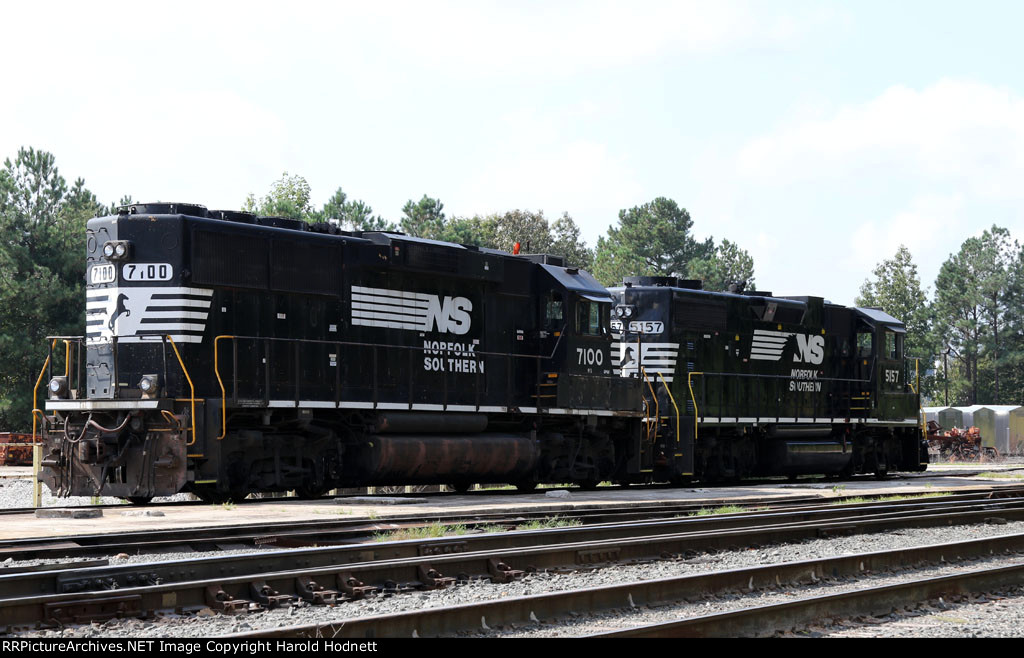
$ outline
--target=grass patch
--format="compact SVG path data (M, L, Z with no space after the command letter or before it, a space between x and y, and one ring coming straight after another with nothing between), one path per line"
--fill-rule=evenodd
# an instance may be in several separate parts
M515 530L534 530L565 527L578 527L584 524L578 519L563 517L556 515L555 516L534 520L517 526Z
M374 534L373 539L378 542L394 541L435 538L435 537L464 535L468 530L467 526L462 524L447 525L440 522L435 522L426 526L408 528Z
M485 525L477 526L475 530L482 532L486 534L493 534L498 533L505 532L505 527L498 525L487 524Z
M1000 479L1024 479L1024 473L1016 472L997 471L984 472L977 475L976 477Z
M884 496L875 498L867 497L853 497L842 500L831 501L833 505L843 505L869 503L876 503L889 502L903 500L930 498L938 498L952 495L952 492L927 492L929 493Z
M705 516L738 513L749 511L746 508L735 505L724 505L714 508L702 508L694 512L690 512L687 517Z

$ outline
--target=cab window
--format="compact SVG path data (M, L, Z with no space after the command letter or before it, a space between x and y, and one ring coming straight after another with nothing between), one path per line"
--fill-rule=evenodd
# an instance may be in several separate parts
M873 353L874 340L874 336L873 332L861 330L857 332L857 349L858 357L865 358L871 357Z
M563 302L561 294L551 291L545 301L545 328L552 330L556 330L561 329L564 324Z
M606 334L607 317L610 313L610 304L581 299L576 302L576 324L575 329L577 335L586 335L598 336Z
M894 332L886 331L885 334L885 349L884 354L885 358L893 360L901 358L902 344L902 337L895 334Z

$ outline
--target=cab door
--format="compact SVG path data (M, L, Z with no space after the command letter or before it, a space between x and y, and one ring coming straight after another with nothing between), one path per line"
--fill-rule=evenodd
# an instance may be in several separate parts
M879 403L877 407L879 419L894 419L907 417L902 408L906 386L903 353L904 335L887 328L879 328L877 339L879 351L877 362L876 389L878 391ZM916 416L916 409L909 415Z

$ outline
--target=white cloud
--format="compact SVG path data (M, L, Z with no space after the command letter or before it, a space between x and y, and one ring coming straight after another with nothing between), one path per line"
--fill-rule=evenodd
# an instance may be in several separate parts
M841 303L851 303L859 286L879 261L891 257L901 243L912 251L924 286L931 286L941 264L967 238L996 223L1021 236L1024 227L1024 98L1009 89L968 80L944 79L918 90L900 84L865 102L808 118L805 106L793 121L739 148L734 164L738 182L750 199L748 225L769 224L801 246L801 267L794 269L787 260L765 250L756 241L753 250L761 284L793 291L811 286ZM807 272L817 273L814 280L807 280Z
M966 203L962 194L947 195L925 195L913 199L907 207L896 212L880 221L870 220L860 223L853 228L850 242L843 251L845 257L841 263L852 272L869 268L884 258L892 258L901 244L909 248L918 264L926 263L928 273L932 271L935 262L944 260L946 256L943 250L950 236L957 236L961 241L967 238L960 221Z
M845 107L829 118L803 121L752 141L738 156L738 172L753 183L780 185L819 180L871 181L891 175L953 185L964 192L992 199L1023 198L1024 188L1019 184L1024 170L1024 99L1007 89L970 81L945 79L920 91L897 85L864 104Z
M259 0L244 3L182 0L171 5L133 2L39 2L5 5L5 19L0 26L0 40L11 53L32 52L32 57L4 74L27 80L42 71L76 68L84 80L111 69L140 74L173 74L173 60L201 76L220 65L227 72L259 66L271 74L311 66L361 74L404 67L414 70L430 69L451 76L561 76L630 65L639 60L682 53L710 53L749 48L792 48L794 40L840 20L827 9L804 10L799 17L781 15L774 7L751 0L573 0L551 3L486 0L383 0L373 3L296 1L288 4ZM145 64L159 61L156 72ZM137 81L122 77L123 85Z

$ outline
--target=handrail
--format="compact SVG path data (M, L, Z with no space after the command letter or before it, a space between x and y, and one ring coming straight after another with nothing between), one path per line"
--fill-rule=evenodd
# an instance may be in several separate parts
M654 437L649 439L649 440L652 445L657 441L658 427L660 419L660 405L653 387L650 380L647 375L645 368L641 365L639 368L644 380L647 384L651 392L654 405Z
M190 386L191 392L191 415L192 433L191 440L186 443L187 446L193 445L196 441L195 392L193 383L187 369L184 364L179 351L172 337L169 335L166 337L170 342L173 349L176 355L183 372Z
M920 378L918 367L919 363L919 359L914 358L915 366L915 381L917 382L917 386L913 383L907 382L911 389L914 394L918 394L919 382L919 376Z
M690 372L688 375L688 386L694 407L694 441L696 442L698 435L698 426L699 412L697 402L693 391L692 380L693 376L703 376L704 372Z
M670 388L667 383L662 372L658 371L657 374L661 379L665 390L667 392L670 399L676 412L676 442L678 447L680 440L680 430L681 426L680 421L680 415L679 408L675 400Z
M230 339L234 340L237 336L229 335L221 335L214 338L214 358L215 374L219 384L222 394L221 401L222 431L216 440L223 440L226 435L226 391L221 377L219 371L219 357L218 342L222 339Z
M219 358L218 341L222 339L258 341L331 346L365 348L371 348L376 355L376 348L384 348L390 350L408 350L410 355L416 352L438 351L445 352L454 352L454 350L436 350L419 345L397 345L381 343L371 343L352 341L301 339L280 337L228 335L214 337L214 358L215 374L222 393L221 403L222 409L222 432L218 439L223 439L226 434L226 388L219 372ZM522 354L499 352L474 351L474 355L480 357L495 357L510 360L516 358L537 361L554 358L565 335L564 326L562 331L558 332L558 338L549 354Z
M48 354L33 390L33 404L32 415L33 421L32 440L34 445L36 442L37 430L36 417L36 413L43 415L43 412L38 407L37 401L38 397L38 388L50 363L51 355ZM54 348L57 340L55 337L51 342L50 351Z

